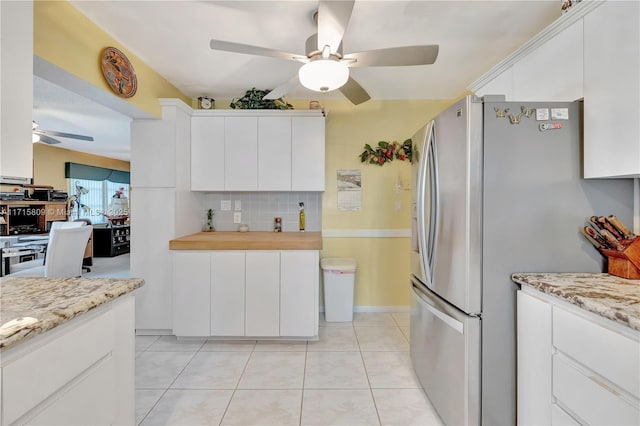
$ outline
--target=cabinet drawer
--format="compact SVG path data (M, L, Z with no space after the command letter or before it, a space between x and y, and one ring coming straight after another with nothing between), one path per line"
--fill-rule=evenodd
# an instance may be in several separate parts
M556 404L552 404L551 415L551 426L579 426L580 424L574 419L565 411Z
M617 385L637 398L640 398L640 348L640 342L636 341L613 330L554 306L553 311L553 344L556 348Z
M32 342L31 351L27 351L21 356L3 367L2 372L3 424L10 424L40 403L111 352L113 345L114 318L111 310L106 310L93 318L85 319L86 314L57 329L52 330Z
M565 357L561 355L553 355L553 394L560 402L579 417L582 423L594 425L636 425L640 424L640 411L628 401L624 400L618 392L604 383L602 379L591 372L584 371Z

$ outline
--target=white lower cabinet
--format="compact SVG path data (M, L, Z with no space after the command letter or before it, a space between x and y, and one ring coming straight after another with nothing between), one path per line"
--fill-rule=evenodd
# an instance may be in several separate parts
M640 333L636 331L523 286L523 291L518 291L518 423L522 425L537 424L592 424L640 425Z
M318 330L319 252L315 250L295 251L252 251L175 251L174 256L174 335L181 337L298 337L302 338L317 337Z
M280 252L269 252L247 251L245 272L246 276L246 291L245 302L246 306L245 319L245 335L259 337L280 335L279 323L280 307Z
M211 279L210 284L211 288L210 311L210 335L217 336L243 336L245 328L245 253L241 251L232 251L228 252L221 252L205 253L211 257Z

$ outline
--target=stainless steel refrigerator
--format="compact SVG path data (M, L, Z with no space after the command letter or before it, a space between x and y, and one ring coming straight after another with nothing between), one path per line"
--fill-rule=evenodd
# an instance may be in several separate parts
M632 219L633 183L631 179L585 180L581 178L581 109L579 103L499 102L466 97L442 113L413 136L413 203L411 273L412 295L410 349L413 366L427 395L445 423L451 425L516 425L516 374L515 285L509 278L515 272L602 272L603 259L578 231L589 216L614 214L629 225Z

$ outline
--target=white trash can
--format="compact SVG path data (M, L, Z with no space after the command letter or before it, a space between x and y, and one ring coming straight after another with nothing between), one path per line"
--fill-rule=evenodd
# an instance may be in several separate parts
M321 267L323 271L324 285L324 299L325 319L329 322L349 322L353 320L354 284L355 280L356 262L355 258L334 258L329 257L321 259Z

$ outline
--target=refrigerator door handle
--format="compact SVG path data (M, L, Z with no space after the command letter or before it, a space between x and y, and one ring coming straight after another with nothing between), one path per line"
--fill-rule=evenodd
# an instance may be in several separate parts
M429 303L422 292L414 287L414 293L416 296L421 306L426 309L439 319L445 324L459 333L462 334L464 333L464 324L453 317L443 312L436 307Z
M430 214L429 241L428 246L430 280L432 283L435 264L435 259L437 251L437 241L439 236L440 212L440 188L439 183L438 162L435 137L435 124L433 121L428 135L429 141L429 145L428 152L429 158L427 162L429 171L430 195Z
M428 163L430 157L429 153L430 149L428 141L420 162L421 166L418 173L417 189L417 222L418 232L417 239L420 255L420 264L422 275L429 284L432 279L431 266L431 253L425 237L425 180L429 172L430 167ZM427 130L427 137L429 137L430 130Z

